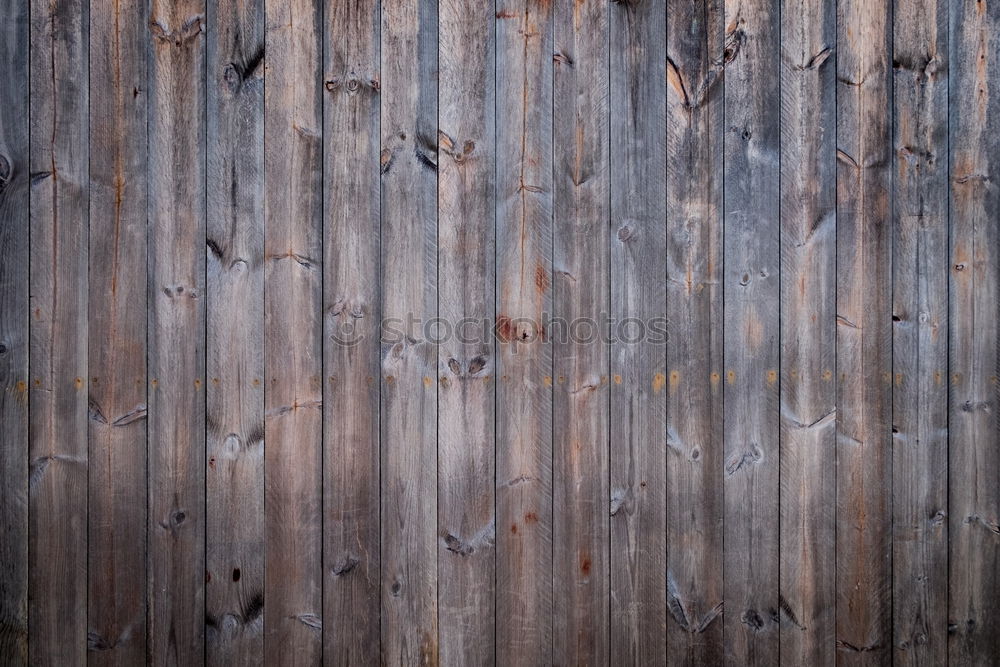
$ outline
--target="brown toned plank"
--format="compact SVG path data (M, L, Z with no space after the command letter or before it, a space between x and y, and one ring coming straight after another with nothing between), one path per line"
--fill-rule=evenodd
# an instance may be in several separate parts
M153 664L201 664L204 659L205 617L205 276L205 158L206 154L205 5L199 0L172 2L153 0L149 15L148 192L148 466L149 494L148 535L149 657Z
M101 0L90 5L90 120L90 169L89 364L90 368L88 642L90 664L141 664L146 658L146 523L146 450L147 228L146 137L148 5L135 0L114 3Z
M29 652L31 664L82 664L87 658L87 495L88 488L87 403L88 296L87 292L89 163L88 158L88 72L89 26L86 3L74 0L57 5L36 0L31 4L30 51L31 108L30 117L30 305L32 313L30 326L29 501L29 573L28 590Z
M552 345L543 330L545 316L551 314L552 295L552 6L544 0L504 0L496 5L496 211L497 333L496 494L497 511L496 660L498 664L551 664L552 656L553 599L552 594Z

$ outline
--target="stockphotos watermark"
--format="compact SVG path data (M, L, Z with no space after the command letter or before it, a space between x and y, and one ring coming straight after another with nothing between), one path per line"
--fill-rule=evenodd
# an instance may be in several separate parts
M603 314L597 318L580 318L568 319L544 313L540 318L512 318L502 315L495 318L464 318L457 320L438 317L426 320L409 313L405 318L384 318L379 329L381 344L392 345L396 343L424 341L437 345L453 342L466 345L501 343L522 343L549 342L560 345L571 344L643 344L661 345L667 343L667 321L665 317L645 318L616 318ZM336 345L350 347L363 343L377 333L359 324L360 318L349 316L336 318L330 340Z

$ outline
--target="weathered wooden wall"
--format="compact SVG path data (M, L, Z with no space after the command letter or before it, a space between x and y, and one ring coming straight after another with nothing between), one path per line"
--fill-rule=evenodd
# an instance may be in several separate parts
M682 664L689 665L1000 665L1000 0L0 0L0 665Z

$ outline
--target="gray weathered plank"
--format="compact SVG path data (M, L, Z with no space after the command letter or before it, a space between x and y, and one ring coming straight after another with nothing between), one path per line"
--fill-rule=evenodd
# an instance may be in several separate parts
M210 664L259 664L263 658L264 564L264 373L263 346L264 270L263 196L264 0L221 0L207 4L207 319L206 362L208 382L206 396L207 467L206 474L206 662Z
M267 2L265 116L264 212L265 252L264 362L265 366L265 517L264 664L318 665L322 658L322 257L323 168L322 131L322 4L317 0L296 0L286 3Z
M11 0L0 7L4 19L0 34L0 194L0 489L0 535L4 536L0 550L0 653L13 665L26 665L28 657L28 532L28 481L26 473L28 458L28 374L29 178L28 147L29 0Z
M837 109L837 382L837 644L840 660L870 664L885 664L891 660L891 411L892 405L891 226L891 3L886 0L838 0Z
M491 664L495 653L495 497L494 342L491 333L495 303L495 250L494 225L495 168L494 77L494 6L477 0L447 0L439 5L438 230L439 315L450 327L438 349L438 551L440 659L444 664Z
M781 260L780 548L779 567L780 661L785 664L832 665L835 661L835 524L836 478L835 456L836 438L836 321L836 118L835 93L836 5L834 0L783 0L781 7Z
M893 515L893 648L895 664L947 664L948 555L947 546L947 461L948 265L948 75L948 2L941 0L897 0L893 14L894 154L893 273Z
M30 322L29 501L29 578L28 583L29 655L31 664L82 664L87 658L87 502L88 456L87 439L88 255L89 121L88 51L89 45L87 4L77 0L57 4L33 0L30 12L30 181Z
M146 497L146 451L147 228L146 137L148 5L140 0L113 2L98 0L90 5L90 167L89 366L90 370L88 640L91 664L142 664L146 656Z
M610 89L611 303L615 340L611 359L610 414L611 450L611 537L610 589L611 599L611 653L620 664L647 664L664 660L666 652L666 447L666 358L665 337L666 281L666 2L622 2L610 4Z
M438 300L437 280L438 46L438 9L436 0L407 0L382 6L381 25L381 292L384 319L381 366L381 615L382 661L387 664L438 663L437 490L437 392L438 349L433 339Z
M148 378L148 535L149 656L153 664L200 664L204 659L205 615L205 260L206 91L205 76L205 6L203 0L153 1L150 11L148 129Z
M1000 663L1000 611L996 603L1000 586L1000 413L1000 348L1000 194L996 186L1000 173L1000 157L996 145L1000 100L997 85L1000 62L1000 4L981 0L950 3L950 209L949 426L949 659L952 664L992 665Z
M609 153L609 5L598 0L584 0L574 4L556 4L553 8L554 62L553 85L555 114L553 120L553 315L564 322L547 332L553 337L553 375L556 379L553 406L553 598L553 662L557 664L606 664L610 654L609 627L609 379L610 350L607 342L610 268Z
M380 161L380 9L377 0L326 3L325 37L324 181L329 184L324 191L325 240L324 267L324 452L324 660L334 664L377 664L380 659L380 472L379 445L380 357ZM433 542L434 509L424 514L429 529L427 539ZM427 435L425 455L433 455L433 431ZM434 424L433 413L413 431ZM406 231L404 226L397 233L397 243L405 243ZM425 187L424 196L434 198L434 184ZM433 562L424 562L425 572L433 572ZM433 459L424 459L425 465L434 467ZM397 211L400 222L405 213Z
M497 337L496 490L497 515L496 658L497 664L552 664L552 580L552 346L542 327L552 305L552 52L552 5L544 0L504 0L496 5L496 217Z
M668 662L713 665L723 661L723 550L723 470L724 466L722 365L723 361L722 311L723 119L724 16L722 0L673 0L667 4L668 88L667 113L667 312L669 344L667 348L667 489L667 528Z
M727 659L733 665L773 665L778 663L779 429L780 243L779 239L780 81L779 0L726 0L725 88L724 229L724 349L726 376L724 395L725 429L724 640Z

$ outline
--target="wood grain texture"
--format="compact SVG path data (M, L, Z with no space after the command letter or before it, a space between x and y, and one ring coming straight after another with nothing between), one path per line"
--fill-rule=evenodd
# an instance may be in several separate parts
M147 226L146 136L148 8L143 1L90 3L90 104L89 425L89 499L88 645L90 664L141 664L146 658L147 597L146 584L147 476L146 456Z
M893 657L896 664L947 664L948 554L947 550L948 312L948 2L907 0L895 4L893 34L894 131L893 298L893 534Z
M888 664L891 659L891 501L892 335L891 86L891 2L838 0L837 173L837 645L840 662L855 664Z
M454 330L438 347L438 553L440 660L445 664L491 664L495 656L495 417L495 353L491 325L494 320L495 276L494 198L495 194L494 7L478 0L448 0L439 5L438 192L438 313Z
M87 85L89 49L88 4L74 0L58 6L35 0L30 9L30 175L30 322L29 501L29 554L28 605L29 632L35 639L29 645L30 664L82 664L86 659L87 640L88 458L87 388L88 368L88 295L89 89Z
M26 665L28 659L28 480L25 474L28 464L29 188L28 134L29 119L29 0L11 0L0 6L4 20L0 35L0 189L0 489L0 532L4 537L0 546L0 652L11 665Z
M438 138L438 5L436 0L407 0L382 6L381 21L381 298L383 318L381 365L381 661L387 664L437 664L439 657L438 634L437 435L438 405L438 355L433 321L438 312L438 258L437 209L439 145Z
M996 602L1000 579L1000 425L997 408L1000 403L1000 233L1000 199L995 184L1000 172L1000 158L995 147L1000 106L997 78L1000 67L1000 4L984 1L950 3L950 217L949 401L949 641L948 658L952 664L988 665L1000 662L1000 614Z
M724 456L723 423L723 266L723 182L723 129L724 3L675 0L667 4L667 181L667 316L668 328L667 365L667 603L668 607L667 632L668 662L711 665L723 662L723 480Z
M609 137L609 4L595 0L553 4L554 63L553 98L560 101L553 118L553 315L565 323L551 328L555 385L553 405L553 662L557 664L604 664L610 659L609 622L609 357L608 332L610 258L609 243L610 210Z
M624 664L648 664L662 660L666 652L666 446L666 351L665 347L666 267L666 3L611 3L610 8L610 97L611 313L614 320L610 394L611 470L611 551L610 574L611 614L611 654Z
M544 330L546 317L552 314L552 183L553 173L552 4L543 0L504 0L496 5L496 277L497 281L496 456L497 553L496 574L496 660L498 664L551 664L553 609L552 553L553 519L552 490L552 417L553 395L552 342Z
M264 103L265 149L264 178L264 238L265 490L264 664L272 665L319 665L322 658L323 581L322 576L322 415L323 166L322 65L322 4L317 0L298 0L287 3L267 3L266 38L267 67Z
M325 4L324 107L324 181L333 185L324 188L324 412L324 661L335 664L377 664L381 658L380 410L381 345L380 166L381 139L380 134L380 5L374 0L355 2L329 2ZM434 413L410 428L415 433L434 423ZM422 515L428 520L429 540L433 541L434 509ZM397 250L408 246L406 232L400 231ZM415 196L435 198L433 184ZM423 454L433 452L433 435L430 431ZM424 261L421 242L416 242L417 262ZM404 264L413 261L409 256L393 260ZM432 571L436 566L433 560L422 565ZM433 469L434 459L420 459Z
M206 141L205 4L199 0L172 2L154 0L150 7L149 25L148 180L148 422L148 608L149 658L153 664L202 664L205 656L205 467L205 338Z
M780 540L779 567L780 661L787 664L833 665L836 659L835 553L836 527L836 465L836 271L836 6L833 0L783 0L781 7L781 231L781 265Z

